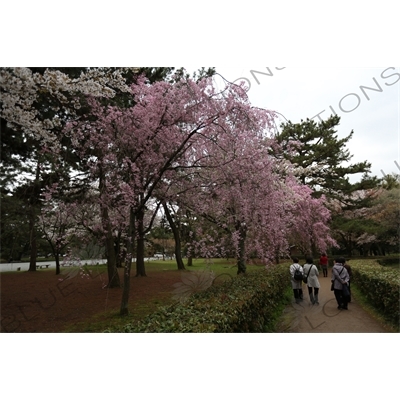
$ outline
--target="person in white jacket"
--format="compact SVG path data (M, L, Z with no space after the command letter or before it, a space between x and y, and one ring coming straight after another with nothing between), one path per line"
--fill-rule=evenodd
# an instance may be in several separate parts
M295 271L298 270L303 273L303 269L301 265L299 264L299 260L298 258L294 258L292 259L293 263L290 267L290 271L292 288L293 290L296 303L298 303L303 300L303 296L302 285L303 284L302 280L295 280L294 277Z
M319 291L320 285L318 277L319 275L319 271L316 265L314 265L312 257L306 257L306 263L303 267L303 272L307 280L307 285L311 303L319 305Z

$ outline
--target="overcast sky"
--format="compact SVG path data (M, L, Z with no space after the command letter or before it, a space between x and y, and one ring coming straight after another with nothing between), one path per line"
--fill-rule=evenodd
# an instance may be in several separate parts
M230 81L238 81L242 77L250 88L248 92L251 103L255 106L277 111L287 119L295 123L308 118L325 119L335 112L342 118L337 132L340 139L354 130L353 138L348 142L348 147L353 157L352 162L368 161L372 164L371 173L381 178L383 173L400 173L400 171L395 162L400 165L400 67L357 68L293 67L216 67L217 72ZM360 175L351 178L352 182L359 180ZM280 116L280 122L284 122L284 118Z

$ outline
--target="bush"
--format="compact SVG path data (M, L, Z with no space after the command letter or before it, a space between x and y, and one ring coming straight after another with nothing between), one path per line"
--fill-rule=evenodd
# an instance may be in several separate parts
M399 297L400 281L400 273L397 269L389 268L384 268L374 261L367 262L360 260L356 263L352 262L352 268L353 276L352 280L367 299L383 316L388 322L398 327L400 319Z
M395 266L399 267L400 262L400 258L398 257L387 257L376 260L378 263L383 266Z
M186 303L180 303L167 307L163 307L139 322L125 326L117 332L141 332L145 333L158 332L170 333L175 332L194 332L203 333L208 332L223 333L246 332L262 332L279 304L290 282L287 266L278 266L255 272L250 272L245 275L239 276L232 280L226 281L203 292L192 295ZM111 329L106 332L116 332Z

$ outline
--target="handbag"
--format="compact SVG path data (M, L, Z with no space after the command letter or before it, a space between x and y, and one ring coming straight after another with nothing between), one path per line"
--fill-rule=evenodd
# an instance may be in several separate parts
M349 288L347 284L348 283L346 283L342 285L342 291L343 297L348 298L350 297L350 293Z
M331 287L331 291L334 291L334 283L332 280Z
M312 268L314 265L311 265L311 266L308 272L307 276L303 276L303 281L306 285L308 281L308 277Z

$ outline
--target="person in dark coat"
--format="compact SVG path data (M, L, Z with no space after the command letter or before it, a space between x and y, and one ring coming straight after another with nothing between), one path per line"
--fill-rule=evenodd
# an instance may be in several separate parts
M351 267L348 263L347 265L347 261L345 260L344 266L346 269L349 275L349 279L348 284L349 292L350 294L348 298L348 302L351 302L351 287L350 289L352 278L352 272Z
M345 259L341 257L335 258L335 263L332 269L332 275L331 280L333 284L334 293L336 300L338 304L338 309L342 309L347 310L348 308L348 297L344 296L343 291L343 286L348 284L350 278L346 268L344 267Z

